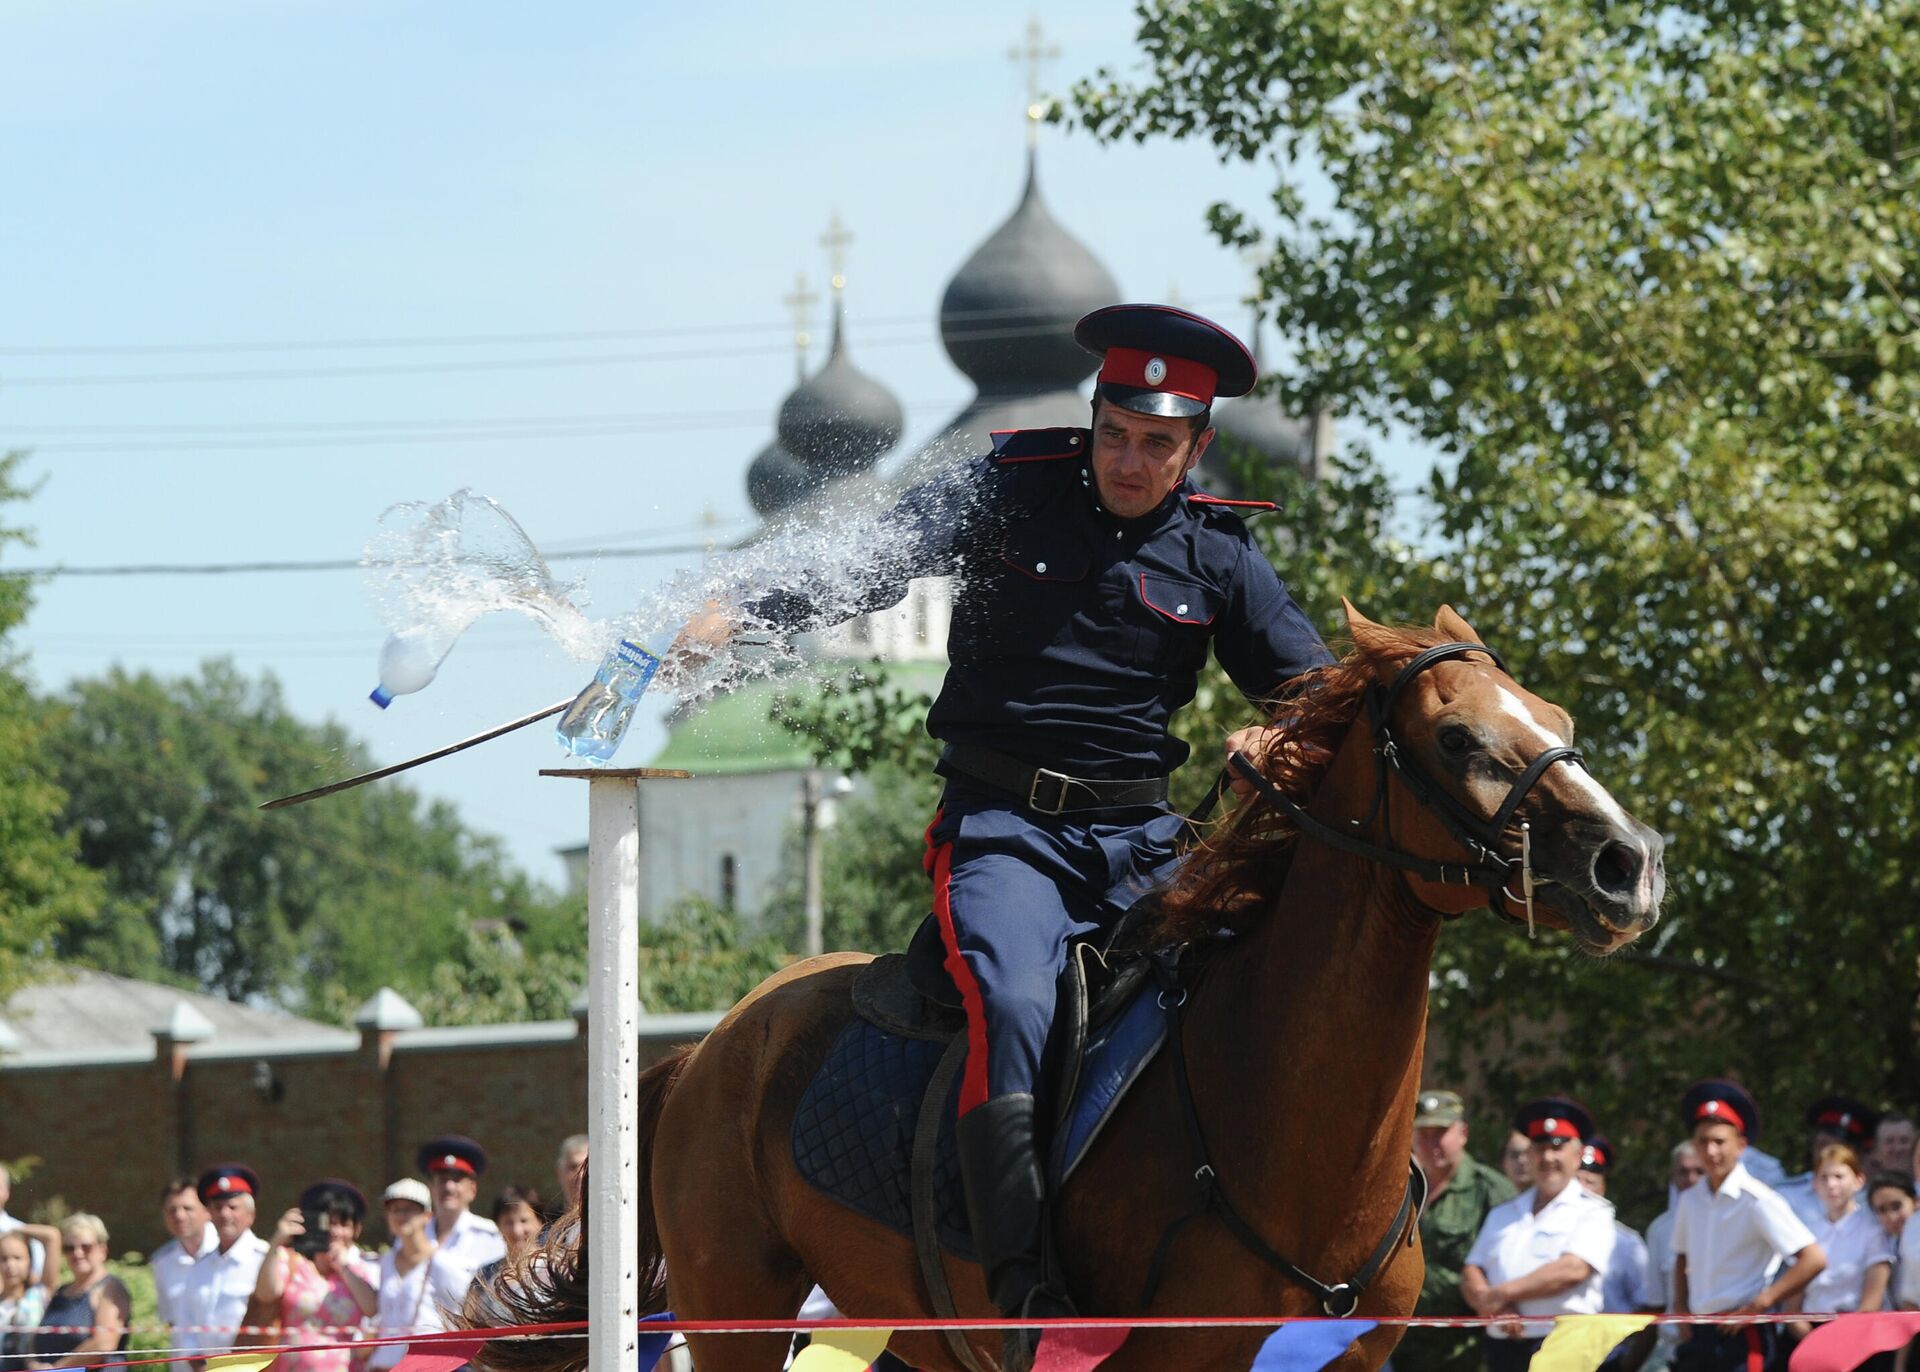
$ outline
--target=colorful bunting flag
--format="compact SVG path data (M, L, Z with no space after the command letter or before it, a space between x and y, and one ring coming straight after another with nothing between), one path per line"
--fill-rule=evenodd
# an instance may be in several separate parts
M893 1331L884 1329L852 1328L815 1330L811 1341L793 1362L790 1372L865 1372L885 1349Z
M1280 1326L1262 1345L1250 1372L1318 1372L1342 1354L1353 1341L1378 1327L1378 1321L1359 1319L1296 1322Z
M672 1333L646 1333L644 1327L637 1340L637 1372L652 1372L674 1337ZM650 1323L673 1320L675 1316L670 1311L641 1317L640 1323L643 1327Z
M1035 1352L1031 1372L1090 1372L1120 1347L1132 1331L1126 1326L1088 1328L1051 1328L1045 1330Z
M394 1372L452 1372L469 1362L484 1344L484 1339L435 1341L410 1345L409 1350L395 1366Z
M1903 1311L1845 1315L1816 1327L1793 1351L1789 1360L1789 1372L1849 1372L1875 1355L1899 1348L1920 1334L1920 1312Z
M210 1357L205 1364L206 1372L262 1372L278 1357L278 1351L263 1353L243 1353Z
M1563 1316L1556 1320L1553 1328L1534 1355L1529 1372L1594 1372L1619 1342L1651 1324L1653 1316L1641 1314Z

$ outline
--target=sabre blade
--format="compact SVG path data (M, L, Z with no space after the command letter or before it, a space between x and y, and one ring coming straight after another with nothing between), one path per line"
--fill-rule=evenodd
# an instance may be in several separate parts
M259 806L263 811L293 806L401 773L422 765L454 754L559 714L571 704L575 697L569 696L547 707L504 723L454 743L400 762L303 792L274 799Z

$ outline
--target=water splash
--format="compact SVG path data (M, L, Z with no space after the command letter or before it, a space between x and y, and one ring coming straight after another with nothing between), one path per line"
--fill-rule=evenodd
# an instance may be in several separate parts
M399 502L385 511L362 552L366 586L380 619L395 633L424 627L449 645L481 616L499 611L519 612L539 624L572 658L593 657L600 636L577 602L584 599L582 584L559 582L521 525L496 501L464 487L439 502Z
M795 633L750 611L780 595L805 595L813 628L837 624L879 604L903 579L927 523L896 516L900 484L866 473L836 481L805 505L785 512L741 545L678 572L623 613L599 620L587 617L583 582L558 582L530 537L497 501L464 488L440 502L409 502L390 507L362 555L369 593L382 620L394 631L427 624L451 642L483 614L504 610L522 613L541 625L568 656L583 663L598 660L618 638L647 642L715 606L725 607L739 625L735 639L703 662L670 662L648 694L694 710L715 696L757 679L787 675L807 665ZM924 459L915 473L941 474L941 491L930 507L935 518L958 518L978 476L975 468L936 455Z

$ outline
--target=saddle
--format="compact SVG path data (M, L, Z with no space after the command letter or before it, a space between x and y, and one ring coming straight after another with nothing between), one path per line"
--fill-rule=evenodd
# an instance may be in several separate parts
M968 1047L960 995L944 968L944 949L931 916L901 953L883 955L860 972L850 993L855 1017L846 1025L799 1103L791 1130L792 1156L802 1177L839 1203L913 1240L932 1309L944 1318L955 1315L941 1254L975 1259L954 1137L960 1078ZM1167 1038L1167 1019L1155 981L1156 962L1170 961L1172 953L1119 952L1127 920L1111 937L1072 943L1059 987L1056 1024L1043 1065L1041 1089L1049 1135L1042 1148L1049 1186L1057 1192Z

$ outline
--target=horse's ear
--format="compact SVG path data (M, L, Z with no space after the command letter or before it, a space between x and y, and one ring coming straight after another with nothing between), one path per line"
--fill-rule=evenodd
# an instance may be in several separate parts
M1373 658L1386 658L1394 656L1402 640L1393 630L1369 620L1344 596L1342 602L1349 634L1356 647L1364 654ZM1399 648L1400 655L1404 655L1404 648Z
M1474 629L1449 605L1443 604L1437 611L1434 621L1434 628L1452 640L1479 644L1483 642Z

